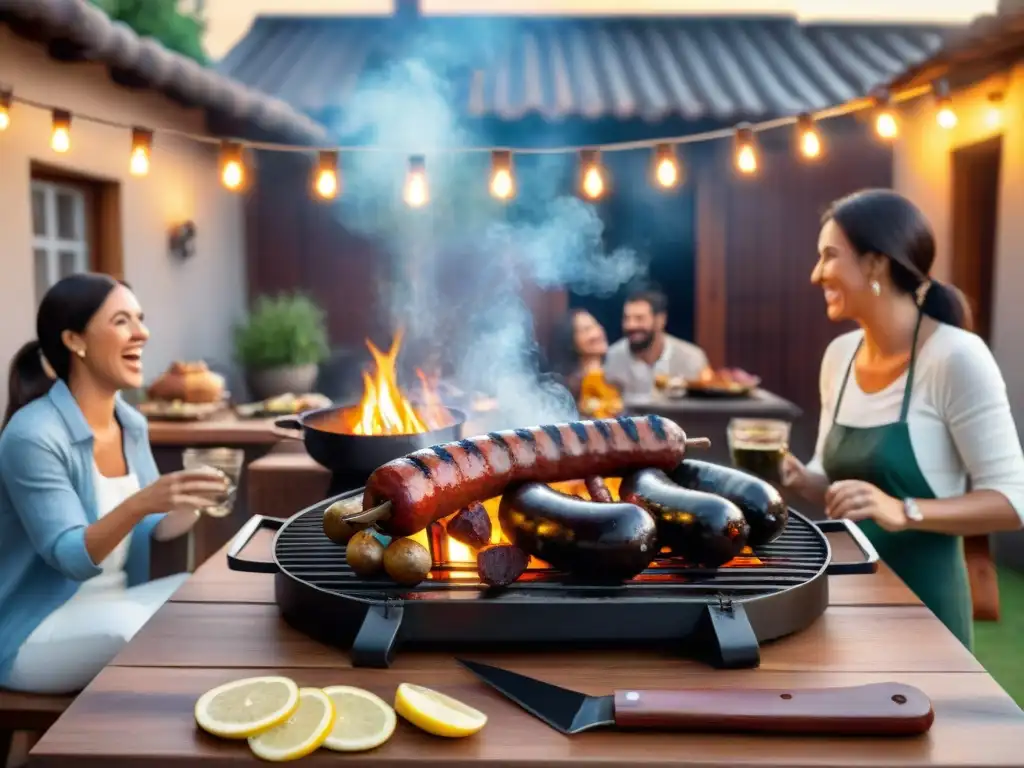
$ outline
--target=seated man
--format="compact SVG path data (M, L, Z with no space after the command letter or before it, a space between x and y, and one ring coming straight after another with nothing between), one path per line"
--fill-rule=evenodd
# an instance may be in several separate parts
M696 345L667 334L664 329L667 321L667 297L658 290L648 289L635 292L626 299L623 311L623 329L624 337L609 347L604 366L606 379L621 389L624 396L644 396L652 393L656 375L694 379L709 365L705 352Z

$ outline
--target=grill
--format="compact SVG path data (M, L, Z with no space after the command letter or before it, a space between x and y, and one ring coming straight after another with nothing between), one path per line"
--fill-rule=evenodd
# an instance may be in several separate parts
M720 669L758 666L761 644L802 630L815 621L828 606L828 576L876 572L878 555L860 530L847 520L813 522L791 509L785 532L775 541L724 567L712 569L688 567L662 559L631 581L615 585L583 583L552 569L529 570L511 586L492 590L477 581L474 567L436 567L426 581L413 588L401 587L384 578L360 578L347 566L344 548L332 543L322 531L322 512L333 502L363 494L362 488L327 499L286 519L252 516L229 548L228 563L231 570L275 574L275 599L287 623L323 642L350 650L353 666L388 667L399 645L422 647L501 646L528 647L567 643L579 646L672 644ZM863 562L833 563L827 531L844 531L852 537L864 556ZM260 528L276 530L270 562L243 559L242 551Z

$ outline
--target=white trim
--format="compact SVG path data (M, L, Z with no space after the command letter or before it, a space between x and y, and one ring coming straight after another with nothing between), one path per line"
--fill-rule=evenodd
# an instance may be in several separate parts
M32 258L36 259L36 251L45 252L47 288L62 278L60 253L71 253L74 258L72 272L85 272L89 270L89 246L86 217L86 197L82 190L55 182L32 180L31 185L33 231ZM70 238L60 236L58 229L58 195L71 199L73 232ZM35 204L36 193L42 195L43 209L41 218L45 232L41 235L34 232L37 215ZM37 301L43 297L37 296Z

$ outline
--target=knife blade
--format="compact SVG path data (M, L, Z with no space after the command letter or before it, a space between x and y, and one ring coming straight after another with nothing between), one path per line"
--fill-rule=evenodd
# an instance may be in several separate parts
M490 665L459 659L460 663L488 685L554 729L569 735L600 727L696 731L724 731L876 736L912 736L928 732L935 715L929 697L916 687L894 682L826 688L758 689L689 689L617 690L608 696L590 696Z

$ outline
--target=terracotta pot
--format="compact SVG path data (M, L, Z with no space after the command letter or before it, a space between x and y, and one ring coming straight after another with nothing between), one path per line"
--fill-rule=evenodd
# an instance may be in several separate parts
M251 397L255 400L263 400L283 394L290 393L298 395L311 393L315 385L319 370L318 364L308 364L299 366L285 366L248 372L246 377Z

